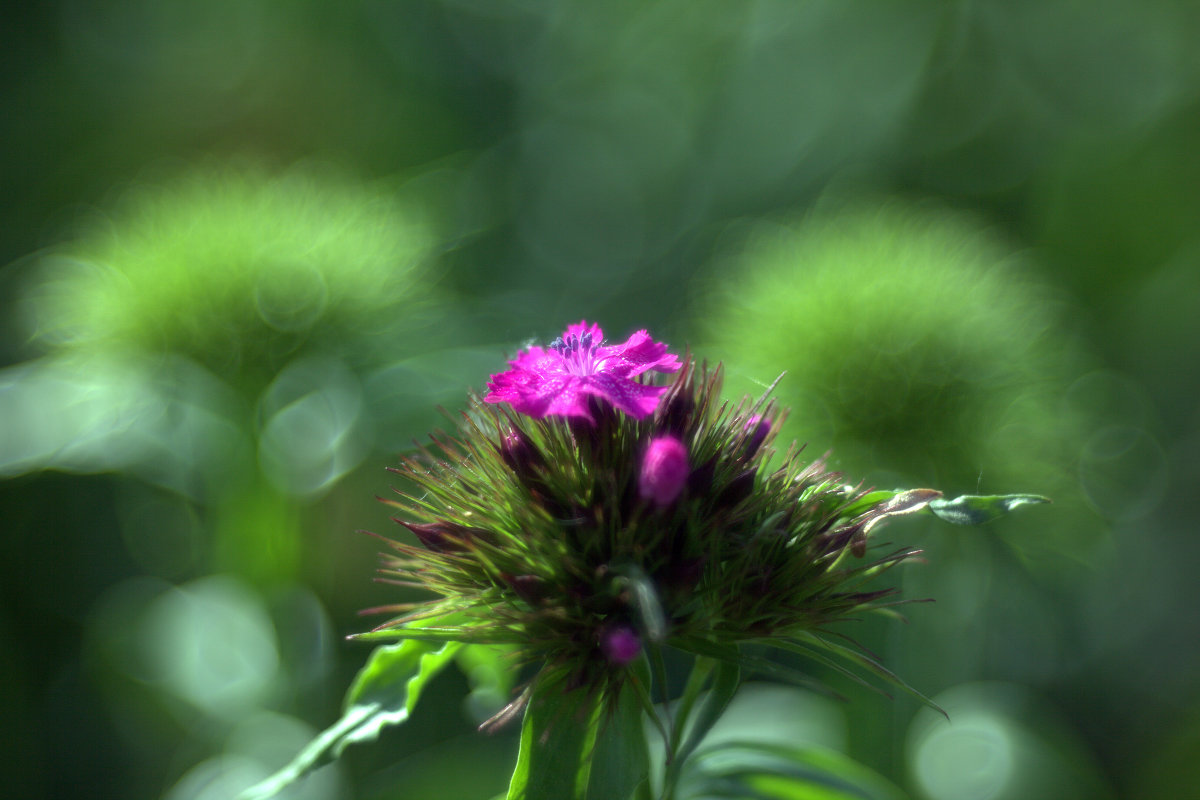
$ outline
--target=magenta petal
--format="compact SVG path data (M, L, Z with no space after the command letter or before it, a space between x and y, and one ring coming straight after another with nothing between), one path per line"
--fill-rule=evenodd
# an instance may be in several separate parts
M486 402L504 402L517 403L528 394L536 394L543 380L537 373L519 369L513 369L506 372L491 376L488 387L490 392L484 398Z
M649 370L655 370L661 372L675 372L682 366L675 355L667 352L667 345L653 340L646 330L636 331L624 344L601 348L599 355L606 359L606 368L618 370L626 377L633 377Z
M519 353L516 358L509 362L512 367L534 373L565 372L562 356L557 353L535 345L526 350Z
M634 382L631 378L647 371L674 372L683 366L674 354L669 353L665 344L653 340L646 330L637 331L623 344L607 346L602 344L603 331L598 324L582 321L567 326L564 335L549 348L534 346L520 352L510 362L509 371L491 376L485 402L508 402L516 411L538 418L553 415L592 419L587 398L595 397L638 419L643 419L653 413L666 389Z
M651 386L637 383L629 379L607 374L598 374L582 379L581 388L588 393L604 398L616 408L637 419L644 419L653 413L657 407L659 398L666 390L666 387Z
M583 418L592 421L593 417L588 408L587 399L588 392L583 379L575 377L570 377L556 380L557 387L552 395L546 395L544 405L539 398L538 413L514 406L518 410L536 417L551 415Z

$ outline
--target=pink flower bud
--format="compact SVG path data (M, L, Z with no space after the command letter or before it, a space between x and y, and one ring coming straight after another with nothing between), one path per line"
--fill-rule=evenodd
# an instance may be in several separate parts
M676 500L685 485L689 473L688 452L683 443L675 436L663 435L651 440L642 460L639 482L639 491L642 497L653 500L660 507L668 505Z
M604 631L601 636L600 641L601 650L610 663L623 666L635 660L641 652L641 641L637 633L628 626L621 625Z

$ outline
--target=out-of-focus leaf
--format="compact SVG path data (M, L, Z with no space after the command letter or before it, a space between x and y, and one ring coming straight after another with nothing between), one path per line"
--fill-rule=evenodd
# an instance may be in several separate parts
M766 743L734 742L706 749L697 753L688 766L688 778L680 796L685 798L724 798L743 800L904 800L905 796L901 791L865 767L837 752L818 748L785 746Z
M459 667L467 677L471 688L467 703L479 717L479 721L490 716L508 703L517 678L518 670L511 656L514 648L504 645L467 645L459 650L456 657Z
M694 720L687 730L686 736L678 746L675 756L677 760L684 761L694 751L728 707L740 685L740 670L738 665L728 662L718 662L713 679L712 687L700 703Z
M1049 503L1049 498L1037 495L1024 494L978 496L966 495L951 499L937 499L928 504L927 509L941 519L954 524L965 525L978 525L998 519L1023 505Z
M672 733L673 754L664 772L664 796L671 797L689 758L728 707L740 684L740 667L735 661L715 661L705 657L697 659L684 693L675 710L676 717ZM714 673L711 690L699 700L699 707L694 718L689 722L691 709L710 673Z
M284 768L242 794L240 800L264 800L273 796L312 770L339 756L348 744L375 740L384 727L403 723L408 719L427 683L447 665L463 645L455 642L434 643L410 639L400 643L377 648L352 684L345 700L343 718L320 734Z

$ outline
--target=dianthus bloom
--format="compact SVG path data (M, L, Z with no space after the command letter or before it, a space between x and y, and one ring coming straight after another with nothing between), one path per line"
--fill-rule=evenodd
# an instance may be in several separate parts
M636 419L644 419L654 412L666 387L648 385L634 379L651 370L664 373L674 373L683 366L676 355L667 352L667 345L653 340L646 330L637 331L623 344L605 346L601 327L582 321L568 326L564 334L547 347L532 346L510 361L511 370L491 376L485 401L490 403L507 402L517 411L535 418L551 416L578 417L593 421L588 401L591 396L606 402Z
M721 399L721 368L679 359L641 330L620 345L604 346L600 327L580 321L548 348L530 347L492 380L487 398L473 400L454 434L436 434L431 445L401 459L399 496L387 500L414 541L390 541L382 572L391 583L428 590L429 598L375 609L397 615L357 639L391 642L376 651L348 694L346 715L253 796L259 800L353 742L375 739L381 727L405 721L426 681L457 658L474 674L474 663L496 663L497 684L514 689L512 699L486 726L522 717L521 749L507 795L512 800L678 798L676 788L705 777L692 754L738 688L744 669L812 683L806 674L760 655L764 649L805 656L851 677L858 669L913 692L907 685L831 626L898 602L887 587L867 584L919 552L878 542L875 531L892 517L926 511L953 522L978 523L1044 498L1024 495L942 499L934 489L862 491L817 460L806 464L794 445L773 464L772 441L784 414L768 395L732 404ZM672 702L662 656L665 649L692 660L692 670L677 701ZM725 784L687 796L764 796L756 787ZM661 389L637 378L649 370L678 373ZM646 741L647 720L660 730L662 745L654 752ZM655 753L667 754L659 770L650 769ZM513 411L488 404L510 402Z

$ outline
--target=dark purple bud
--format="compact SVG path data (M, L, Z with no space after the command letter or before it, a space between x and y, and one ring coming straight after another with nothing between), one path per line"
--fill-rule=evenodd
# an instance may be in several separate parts
M743 458L748 459L752 458L761 447L771 429L771 422L764 417L756 415L749 418L745 425L745 429L749 435L746 441Z
M439 522L424 524L406 522L402 520L395 520L413 533L422 544L429 550L440 553L461 552L465 550L464 544L473 534L473 529L466 528L451 523Z
M716 459L714 458L696 468L689 474L687 485L689 492L695 495L701 495L707 493L711 487L715 476L715 471Z
M546 595L544 581L539 577L532 575L512 575L505 573L501 573L501 577L519 597L532 605L538 604Z
M624 666L636 659L641 651L641 640L637 633L630 627L626 625L621 625L604 630L600 635L600 646L601 650L609 662L615 665Z
M864 523L859 522L822 534L818 538L822 551L828 554L841 552L845 548L849 547L853 556L861 558L865 554L867 546L867 534L864 528Z
M658 429L680 436L688 427L695 411L695 402L690 392L682 391L671 391L660 404L658 412Z
M639 478L639 492L642 497L653 501L661 508L674 502L683 490L689 474L688 452L683 443L675 436L665 435L651 440L643 456Z
M506 465L526 483L536 478L536 472L545 465L544 459L534 443L519 429L513 428L504 434L500 449L500 454Z
M753 493L757 471L753 469L747 469L728 482L721 490L715 502L718 507L731 508L738 505Z
M681 595L688 593L698 584L703 574L704 560L700 558L688 558L674 561L667 566L662 578L663 585L670 592Z

